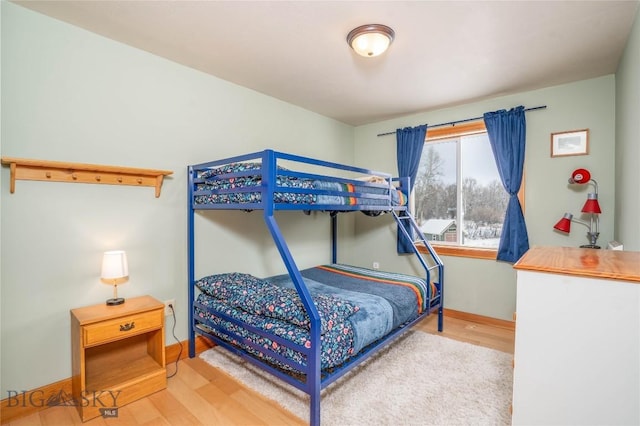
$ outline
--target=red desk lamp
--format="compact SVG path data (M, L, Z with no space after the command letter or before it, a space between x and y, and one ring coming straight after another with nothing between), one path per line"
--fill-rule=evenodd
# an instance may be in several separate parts
M554 225L554 229L564 233L570 233L571 222L576 222L585 226L589 229L587 236L590 244L579 246L583 248L588 248L601 249L597 244L597 240L599 236L599 216L601 209L598 200L598 188L597 183L591 176L588 170L584 169L576 169L572 174L568 182L571 184L583 184L592 183L596 191L592 193L588 193L586 201L581 211L583 213L590 214L590 221L588 222L577 219L570 213L565 213L563 217Z

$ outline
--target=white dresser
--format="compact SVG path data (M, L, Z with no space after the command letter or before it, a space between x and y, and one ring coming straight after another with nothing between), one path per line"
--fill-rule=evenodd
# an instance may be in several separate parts
M514 361L513 412L513 425L640 425L640 252L631 252L560 247L533 247L513 266L517 271L517 312Z

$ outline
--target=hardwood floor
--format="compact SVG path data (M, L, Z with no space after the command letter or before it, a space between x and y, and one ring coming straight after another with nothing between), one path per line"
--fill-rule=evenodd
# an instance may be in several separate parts
M253 391L245 387L223 372L196 357L192 359L187 358L179 361L177 374L168 380L168 387L164 390L120 408L117 418L95 418L83 424L89 426L98 425L289 425L305 425L308 421L299 419ZM514 330L503 327L478 323L458 318L445 317L445 330L441 335L450 338L510 353L514 351ZM52 426L82 424L76 408L67 406L52 407L8 423L13 426ZM429 333L437 334L437 319L435 315L417 324L416 329ZM175 362L168 365L169 375L175 371Z

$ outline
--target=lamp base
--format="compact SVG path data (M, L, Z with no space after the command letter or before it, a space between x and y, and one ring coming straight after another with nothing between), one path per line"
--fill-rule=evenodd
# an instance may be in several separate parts
M591 244L587 245L581 245L580 248L586 248L597 249L601 249L601 247L594 244Z
M106 305L112 306L117 305L123 304L125 300L124 298L111 298L106 301Z

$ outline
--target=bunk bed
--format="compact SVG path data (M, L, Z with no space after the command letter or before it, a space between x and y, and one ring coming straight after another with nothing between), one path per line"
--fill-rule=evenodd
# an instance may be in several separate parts
M321 390L403 334L408 328L432 313L437 313L439 332L443 327L444 266L421 232L407 207L409 178L393 178L388 174L352 166L269 150L188 166L188 272L189 294L189 357L195 357L195 335L202 335L253 364L310 395L310 425L320 425ZM195 213L199 210L260 210L288 273L272 277L260 278L243 272L232 272L195 277ZM424 272L424 277L380 271L337 263L337 222L339 214L358 211L372 216L391 214L398 225L398 231L412 242L411 247ZM332 262L301 270L297 266L275 218L275 212L283 210L327 212L331 218Z

